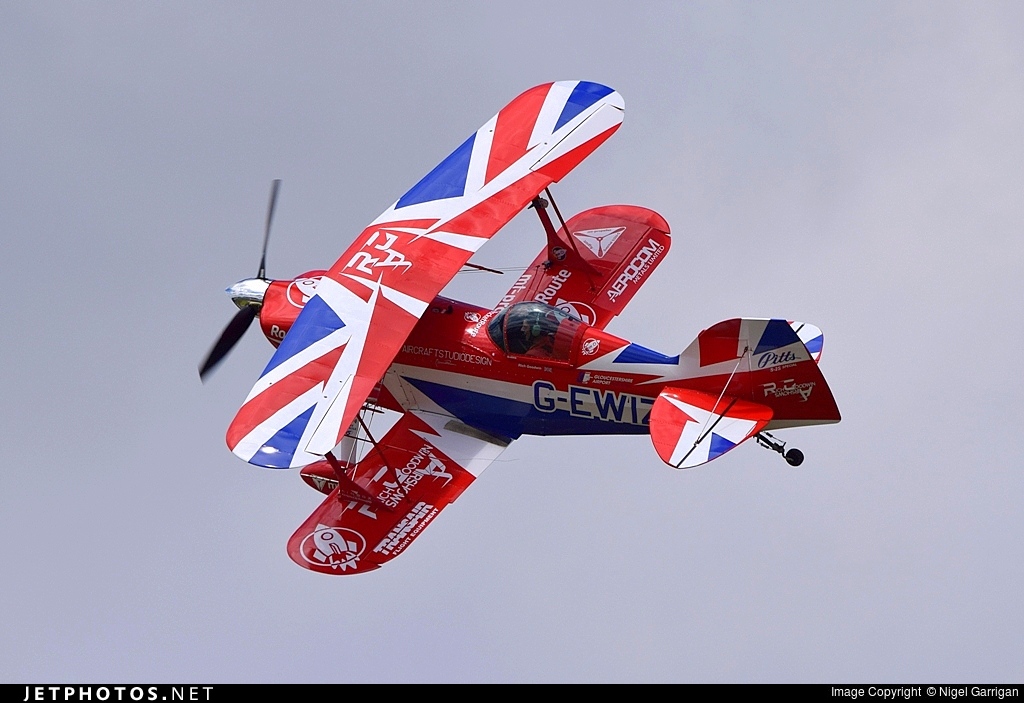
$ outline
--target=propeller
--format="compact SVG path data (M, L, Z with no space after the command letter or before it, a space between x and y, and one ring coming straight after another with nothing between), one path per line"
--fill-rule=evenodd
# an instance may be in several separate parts
M266 255L270 231L281 180L276 178L272 183L268 207L260 265L256 278L241 281L228 288L227 291L239 309L223 331L199 367L200 378L204 383L207 377L239 341L249 327L261 308L263 299L270 282L265 276L266 264Z

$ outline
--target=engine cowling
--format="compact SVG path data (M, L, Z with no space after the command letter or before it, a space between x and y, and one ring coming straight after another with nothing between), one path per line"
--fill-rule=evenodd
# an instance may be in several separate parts
M317 284L326 271L322 270L312 270L290 280L276 280L271 283L264 296L259 316L261 329L266 337L275 347L279 345L306 303L314 295Z

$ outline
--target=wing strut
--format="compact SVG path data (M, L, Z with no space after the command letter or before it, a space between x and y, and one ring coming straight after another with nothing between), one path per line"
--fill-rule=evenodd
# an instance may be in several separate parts
M393 510L378 499L357 483L331 451L326 454L325 458L338 478L337 498L340 502L351 501L356 501L364 503L375 509L389 512ZM391 470L385 454L370 432L360 413L356 420L366 434L368 439L364 439L358 436L358 429L355 435L349 435L353 440L353 452L355 452L356 443L362 441L369 441L379 454L384 466Z
M565 258L564 248L560 257L556 249L562 248L564 242L558 235L547 211L549 204L553 207L571 247L575 253L581 269L587 278L592 292L597 290L592 274L596 272L594 268L580 256L578 248L565 223L549 188L545 188L546 198L539 196L533 199L529 207L535 209L547 236L548 245L547 249L548 259L542 264L545 270L550 269L555 262Z

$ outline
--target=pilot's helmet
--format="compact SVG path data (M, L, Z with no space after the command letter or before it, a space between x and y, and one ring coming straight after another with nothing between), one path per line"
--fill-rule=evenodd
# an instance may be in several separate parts
M524 321L528 324L528 332L531 339L544 335L548 335L553 333L557 327L557 323L547 310L541 309L531 311Z

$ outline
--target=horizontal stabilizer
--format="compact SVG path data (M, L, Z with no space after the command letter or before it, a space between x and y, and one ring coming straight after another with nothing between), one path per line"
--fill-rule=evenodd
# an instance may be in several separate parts
M657 398L650 413L650 427L652 441L660 458L675 468L691 468L708 462L720 456L763 429L772 418L772 410L767 406L728 396L717 397L703 392L671 387L666 387Z

